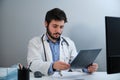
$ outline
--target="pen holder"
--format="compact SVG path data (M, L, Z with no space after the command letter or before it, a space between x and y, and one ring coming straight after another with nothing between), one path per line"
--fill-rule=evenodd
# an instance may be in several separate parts
M21 69L23 70L19 69L18 70L18 80L30 80L29 77L30 77L29 74L29 70L27 69Z

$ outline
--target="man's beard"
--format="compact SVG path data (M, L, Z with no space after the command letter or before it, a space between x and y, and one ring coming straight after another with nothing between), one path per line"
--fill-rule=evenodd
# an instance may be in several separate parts
M60 36L57 38L53 36L52 35L52 34L47 27L47 34L54 40L59 40L60 38ZM62 35L61 34L57 32L58 33L53 33L53 35L56 34Z

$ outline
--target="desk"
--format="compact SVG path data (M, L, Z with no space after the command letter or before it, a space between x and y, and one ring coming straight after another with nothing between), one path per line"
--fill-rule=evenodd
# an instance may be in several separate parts
M34 78L33 74L30 74L31 78L30 76L30 80L120 80L120 73L118 74L108 74L105 72L96 72L92 74L89 74L77 72L62 72L63 76L61 76L56 72L54 75L50 76L44 76L41 78Z
M60 76L57 71L54 75L50 76L44 76L41 78L34 78L34 77L33 73L30 73L30 80L120 80L120 73L114 74L108 74L105 72L96 72L92 74L88 74L79 72L63 72L62 70L62 75L64 76ZM0 68L0 80L7 80L5 79L10 80L17 80L17 68Z

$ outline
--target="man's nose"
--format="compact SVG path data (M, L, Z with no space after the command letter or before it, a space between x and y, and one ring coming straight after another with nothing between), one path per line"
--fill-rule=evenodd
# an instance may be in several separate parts
M56 32L61 33L62 29L61 28L57 28L56 31Z

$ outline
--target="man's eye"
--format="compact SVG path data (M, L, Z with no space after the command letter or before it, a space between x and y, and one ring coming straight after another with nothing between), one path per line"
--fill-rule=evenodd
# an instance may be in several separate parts
M61 30L64 26L60 26Z
M55 26L52 27L57 28L56 24Z

